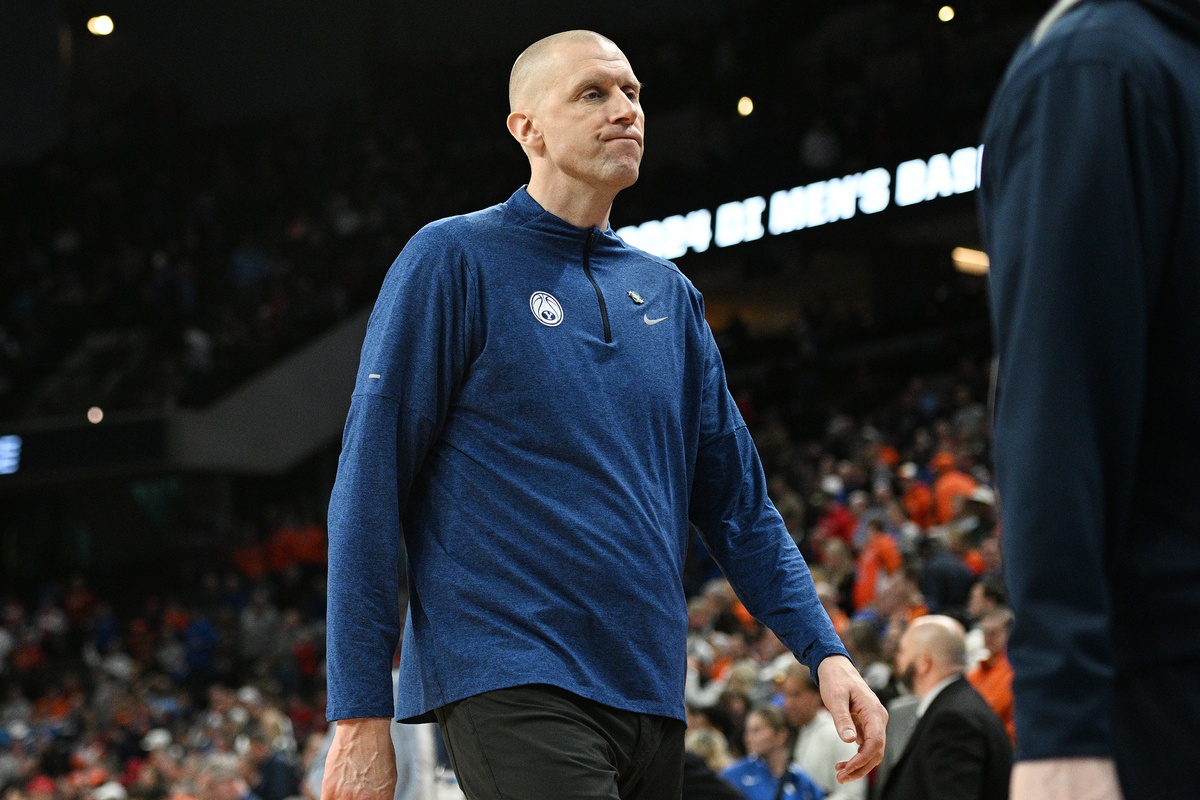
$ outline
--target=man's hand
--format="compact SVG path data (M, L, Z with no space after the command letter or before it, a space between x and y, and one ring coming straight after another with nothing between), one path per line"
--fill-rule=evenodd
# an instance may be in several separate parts
M1013 768L1010 800L1123 800L1114 761L1102 758L1055 758L1049 759L1018 762Z
M850 660L840 655L826 657L818 666L817 675L822 699L826 708L832 716L842 741L859 743L859 752L850 759L836 765L838 783L844 783L864 777L883 760L887 712L874 693L867 685Z
M320 800L392 800L397 780L395 753L390 734L391 719L386 718L365 718L338 721L326 762Z

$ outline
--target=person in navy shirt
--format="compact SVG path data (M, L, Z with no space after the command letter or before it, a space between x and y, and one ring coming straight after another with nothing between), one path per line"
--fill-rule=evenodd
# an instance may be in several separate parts
M1015 622L1008 645L1013 681L1017 760L1011 788L1014 800L1196 797L1200 786L1196 736L1200 724L1200 331L1200 0L1065 0L1054 7L1018 52L998 90L985 127L980 202L985 243L990 255L990 295L997 356L995 454L1006 577Z

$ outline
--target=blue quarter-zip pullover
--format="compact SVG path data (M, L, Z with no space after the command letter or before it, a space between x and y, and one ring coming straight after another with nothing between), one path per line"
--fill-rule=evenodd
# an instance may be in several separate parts
M612 707L684 719L686 613L681 578L690 521L697 526L745 604L814 670L828 654L846 654L814 592L808 570L769 499L757 453L729 392L700 294L674 265L628 246L610 230L580 229L548 213L522 189L501 206L432 223L413 237L390 270L372 315L362 354L329 515L328 718L384 717L393 713L389 668L400 631L398 565L406 548L409 594L395 715L404 720L430 719L432 708L486 691L526 684L551 684Z

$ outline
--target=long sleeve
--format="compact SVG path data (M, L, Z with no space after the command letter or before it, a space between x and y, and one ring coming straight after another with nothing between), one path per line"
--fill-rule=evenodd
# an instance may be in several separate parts
M401 520L409 490L444 421L473 351L470 334L475 297L470 271L460 255L435 228L426 228L409 242L388 273L373 312L366 334L329 510L328 655L328 718L389 717L394 714L391 672L394 654L401 631L400 609Z
M985 237L991 257L991 302L998 364L995 418L996 459L1008 581L1016 622L1008 645L1015 673L1016 721L1022 758L1107 755L1113 664L1111 637L1113 606L1111 556L1125 534L1134 493L1145 402L1148 345L1155 294L1167 236L1162 231L1173 217L1171 196L1180 171L1165 123L1136 81L1112 65L1089 59L1057 65L999 94L985 136L981 207Z
M755 617L768 626L816 675L818 665L827 655L847 654L816 594L808 568L768 495L764 473L754 443L727 388L724 369L710 330L704 325L706 340L706 374L703 389L700 440L690 503L690 517L742 602Z

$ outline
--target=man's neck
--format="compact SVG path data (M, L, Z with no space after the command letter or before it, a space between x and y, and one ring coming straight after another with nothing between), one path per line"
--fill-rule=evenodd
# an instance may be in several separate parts
M531 178L527 188L529 195L548 212L571 224L581 228L597 227L603 230L607 228L612 204L618 191L593 187L560 175L555 179L542 178L535 173Z
M942 677L929 683L924 684L919 688L914 686L914 692L920 699L917 711L918 718L924 714L940 692L951 683L962 676L962 672L956 671L949 674L943 673Z

